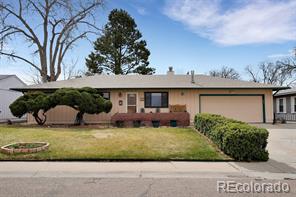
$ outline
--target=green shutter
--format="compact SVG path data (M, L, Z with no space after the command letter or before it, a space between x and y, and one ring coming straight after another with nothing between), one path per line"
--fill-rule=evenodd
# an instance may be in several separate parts
M168 93L162 93L161 99L162 99L161 103L161 107L168 107Z
M144 104L145 102L145 108L151 107L151 93L145 93L145 99Z

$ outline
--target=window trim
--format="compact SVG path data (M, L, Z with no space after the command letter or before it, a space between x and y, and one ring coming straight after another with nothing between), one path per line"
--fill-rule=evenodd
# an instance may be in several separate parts
M169 92L165 91L157 91L155 92L144 92L144 108L168 108L169 106ZM151 94L153 93L162 93L160 94L166 93L167 95L167 99L166 101L167 105L165 106L154 106L150 105L152 106L147 106L146 99L146 94Z
M277 108L277 113L282 113L282 114L286 113L286 98L284 97L280 97L282 98L277 98L276 102ZM280 99L283 99L283 112L280 112Z
M292 96L290 97L291 99L291 113L296 113L295 108L296 103L295 102L296 96Z

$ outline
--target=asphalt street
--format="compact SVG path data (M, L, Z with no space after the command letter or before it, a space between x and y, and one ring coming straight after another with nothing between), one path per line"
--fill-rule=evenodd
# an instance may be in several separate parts
M84 197L89 196L98 197L102 196L107 197L138 197L159 196L163 197L170 196L170 197L203 196L207 197L212 196L292 196L296 196L296 180L282 180L282 182L288 183L291 189L289 193L263 193L259 194L254 192L248 193L233 193L217 192L217 181L222 181L226 179L211 179L202 178L198 179L192 178L170 178L166 179L152 178L0 178L0 197L50 197L55 196L62 197L66 196L77 197ZM248 183L255 179L227 179L237 182ZM262 180L255 180L259 183L265 182L268 183L278 181Z

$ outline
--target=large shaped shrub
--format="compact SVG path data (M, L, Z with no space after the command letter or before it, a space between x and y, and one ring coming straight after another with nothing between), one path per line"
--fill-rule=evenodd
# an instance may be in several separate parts
M219 115L209 114L199 114L195 116L195 128L210 138L224 153L229 155L235 159L240 160L244 160L248 161L253 160L260 160L264 161L268 160L268 153L266 149L267 144L268 132L266 129L260 128L255 127L243 122L230 119L224 117Z
M20 97L9 106L12 114L17 117L20 118L27 113L30 113L34 117L36 121L39 125L43 125L46 121L46 117L45 113L51 108L51 105L49 101L49 96L42 92L30 92ZM43 117L39 116L42 115Z
M104 99L96 89L90 88L83 88L79 89L69 88L63 88L56 91L50 96L50 100L52 107L54 107L58 105L65 105L71 107L79 112L77 113L75 123L79 125L84 123L83 118L84 113L91 114L98 114L103 112L107 113L111 111L112 107L112 105L111 101Z
M65 105L73 108L78 111L76 116L75 123L80 125L84 123L83 118L84 113L93 114L98 114L104 112L108 113L112 109L112 105L111 101L104 99L96 89L90 88L83 88L79 89L71 88L63 88L55 91L56 92L46 94L41 92L30 92L22 96L10 105L10 109L13 115L17 117L21 117L27 113L31 113L39 125L43 125L46 120L46 112L50 109L55 107L59 105ZM43 114L43 118L39 117Z

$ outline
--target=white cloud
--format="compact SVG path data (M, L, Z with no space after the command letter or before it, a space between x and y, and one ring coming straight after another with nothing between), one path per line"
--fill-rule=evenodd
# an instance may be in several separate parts
M273 54L269 55L268 54L268 58L273 59L278 59L292 57L295 55L295 51L296 49L294 50L292 49L290 50L286 53Z
M223 3L229 3L229 0L167 0L164 10L164 14L176 21L178 21L186 25L192 31L217 43L224 45L235 45L259 43L275 43L287 41L296 40L296 0L259 0L242 0L238 1L230 7Z
M135 8L139 14L145 16L143 15L147 15L147 12L145 8L143 7L138 6L136 7Z

